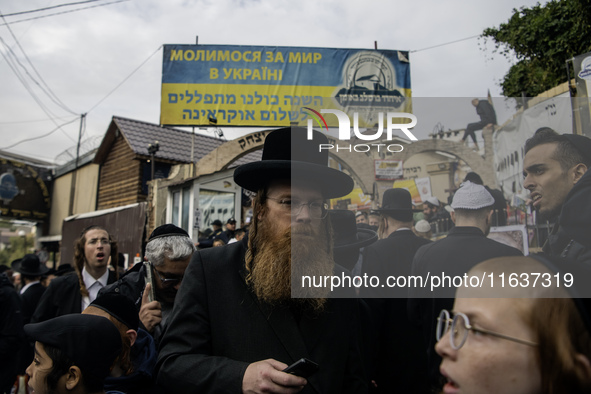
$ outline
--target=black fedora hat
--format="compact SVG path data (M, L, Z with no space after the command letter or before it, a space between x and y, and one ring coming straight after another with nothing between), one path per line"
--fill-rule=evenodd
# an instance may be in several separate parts
M18 260L12 262L12 266L13 270L18 272L23 275L32 276L41 276L47 273L50 269L41 263L37 255L33 254L26 254L22 259Z
M296 179L304 181L320 191L324 198L334 198L346 195L353 189L354 183L350 176L338 170L328 167L328 151L319 149L321 144L328 144L328 140L325 135L317 131L313 131L311 140L307 140L307 129L299 127L289 127L275 130L268 134L265 140L261 161L245 164L235 170L234 179L237 184L248 190L256 192L265 187L273 180Z
M328 213L334 234L334 249L337 250L359 249L369 245L377 241L378 237L377 233L369 229L357 227L355 220L355 215L352 211L346 210L329 210Z
M412 198L410 193L408 190L400 188L392 188L385 191L383 195L382 204L381 208L377 210L380 212L422 212L421 210L413 209Z

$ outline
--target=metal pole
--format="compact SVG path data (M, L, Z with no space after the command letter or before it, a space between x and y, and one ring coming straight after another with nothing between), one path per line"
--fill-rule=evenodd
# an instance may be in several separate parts
M69 216L73 215L73 211L75 199L75 195L77 178L77 173L79 162L79 156L81 140L82 132L86 114L81 114L80 123L79 133L77 145L75 163L75 167L72 176L70 196L69 206L68 213Z

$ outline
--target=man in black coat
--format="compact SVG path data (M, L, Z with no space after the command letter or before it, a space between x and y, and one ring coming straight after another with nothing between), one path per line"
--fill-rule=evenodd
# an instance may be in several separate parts
M157 346L164 331L184 275L195 248L192 240L186 231L172 224L164 224L153 230L147 242L145 255L148 260L142 264L137 264L128 271L116 282L100 290L99 296L108 293L115 293L125 295L136 305L142 327L151 334ZM146 283L147 270L150 270L152 283Z
M526 141L523 169L524 180L522 185L530 191L533 208L537 211L538 220L547 220L555 224L543 248L544 253L551 256L564 257L581 260L587 260L591 257L591 253L589 248L574 240L572 236L564 231L564 227L569 227L569 219L560 216L564 204L567 199L572 197L571 191L583 178L591 166L591 139L584 136L568 134L560 135L550 128L540 128L531 138ZM568 215L570 219L578 216L579 221L584 215L584 211L588 208L588 204L579 204L580 214Z
M41 276L47 273L50 270L43 264L42 264L36 254L27 254L21 259L12 262L12 269L21 274L21 279L23 286L20 291L21 305L23 324L28 324L41 298L45 291L45 287L40 282ZM18 374L24 374L27 367L30 363L34 356L34 348L31 343L27 343L23 346L19 361Z
M23 286L20 292L22 303L23 324L28 324L42 296L45 291L45 287L40 282L41 277L50 270L42 264L36 254L27 254L21 259L13 262L12 265L13 270L20 273Z
M117 261L118 255L116 243L105 229L98 226L90 226L84 230L76 242L74 261L76 269L75 273L66 274L53 280L42 296L31 319L31 323L41 322L59 316L74 313L81 313L96 297L100 289L117 280L117 273L108 269L109 258L113 261Z
M374 339L373 348L373 367L370 375L377 385L376 392L383 393L401 392L408 393L428 393L427 376L427 359L420 333L409 323L407 309L407 288L361 287L360 296L364 298L372 313L372 331L370 337ZM380 224L381 238L378 242L365 248L362 271L370 277L377 276L383 285L389 276L399 277L408 277L411 273L411 266L416 250L431 241L416 236L412 230L413 222L413 212L411 194L405 189L388 189L383 194Z
M456 226L450 230L447 237L419 248L412 263L412 274L426 277L440 277L444 274L448 277L463 276L475 265L491 258L507 256L523 256L519 250L487 238L491 225L491 221L493 212L494 198L482 185L478 185L468 181L462 184L454 196L451 206L454 210L451 214ZM410 288L409 313L411 321L421 327L427 353L432 384L437 385L440 378L439 367L441 358L434 352L436 319L442 309L452 310L456 288L449 287L438 292L431 293L428 285L426 289ZM425 298L430 296L435 298Z
M221 239L224 243L224 245L227 245L234 237L235 239L236 227L236 218L232 217L227 220L226 226L226 230L222 232L216 237L214 241L218 239Z
M481 120L478 122L468 124L465 130L465 132L462 138L462 142L465 142L468 136L471 137L475 145L476 150L480 150L479 149L476 138L475 132L484 128L488 126L497 124L496 115L495 111L492 105L486 100L480 100L476 98L472 100L472 105L476 106L476 111L479 116Z
M0 273L0 360L2 360L2 367L0 367L0 393L9 393L17 375L19 364L14 361L19 359L22 349L26 344L21 311L21 301L14 287L5 273Z
M210 248L194 254L178 294L169 325L161 342L158 364L158 383L174 392L253 392L362 393L368 391L362 370L357 335L357 300L328 298L330 289L314 287L304 279L345 274L334 264L325 200L348 194L353 188L352 179L344 173L327 167L328 155L326 150L318 152L319 143L327 143L326 136L314 131L312 140L306 140L306 129L284 128L268 133L265 142L262 161L243 165L234 172L236 184L258 193L253 202L253 220L248 239L219 248ZM317 372L305 378L283 372L286 367L302 358L307 358L319 364ZM354 296L353 288L334 291L342 296Z
M211 223L212 229L210 234L206 237L200 238L196 246L200 248L205 248L212 247L215 239L223 232L222 227L222 223L218 218Z

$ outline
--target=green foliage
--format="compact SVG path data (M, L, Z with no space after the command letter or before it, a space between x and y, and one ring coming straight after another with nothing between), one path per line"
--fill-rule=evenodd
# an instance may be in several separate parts
M10 266L11 262L17 259L22 258L25 254L33 252L34 236L30 235L27 235L26 240L22 237L14 237L10 238L10 244L4 250L0 251L0 265L5 265ZM27 246L25 250L25 248L25 241Z
M511 18L497 28L486 28L481 36L485 41L491 38L495 46L493 53L502 53L508 60L517 57L518 61L512 66L501 82L503 93L506 97L521 97L523 91L527 97L532 97L568 80L567 76L565 62L577 55L591 51L591 0L553 0L541 7L539 3L530 8L523 7L518 10L514 9Z

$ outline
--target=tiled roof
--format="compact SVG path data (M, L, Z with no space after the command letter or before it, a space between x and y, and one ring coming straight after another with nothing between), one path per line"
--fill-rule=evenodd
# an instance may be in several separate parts
M156 141L159 143L159 150L156 154L157 158L178 162L187 163L191 162L191 152L192 136L191 132L164 126L114 116L113 121L117 126L129 143L131 148L136 154L149 157L148 146ZM194 156L194 160L197 161L215 149L225 141L195 133Z
M239 166L243 164L244 164L262 160L262 149L261 149L251 152L237 160L231 163L227 168L231 168Z

